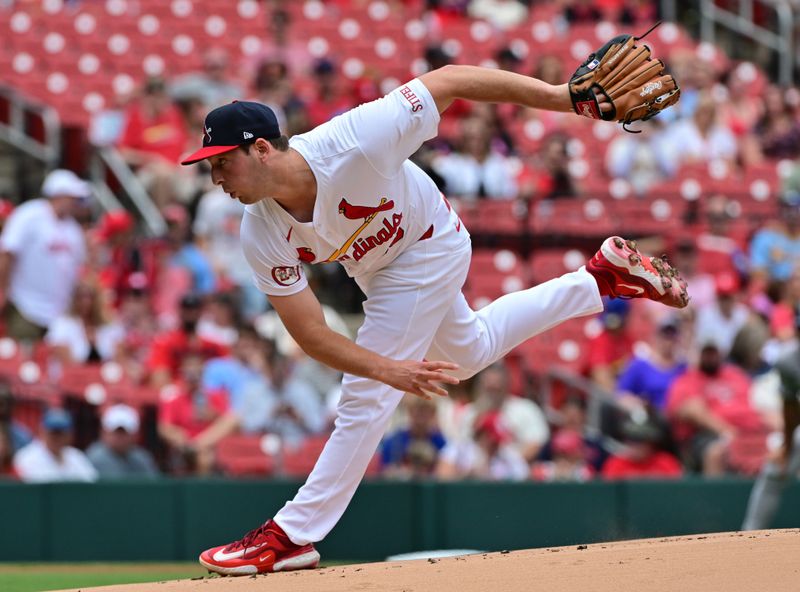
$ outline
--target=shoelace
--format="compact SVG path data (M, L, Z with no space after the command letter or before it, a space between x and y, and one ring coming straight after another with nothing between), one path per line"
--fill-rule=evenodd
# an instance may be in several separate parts
M250 531L241 539L230 544L225 550L229 552L241 548L246 549L260 536L266 533L268 529L268 523L266 523Z

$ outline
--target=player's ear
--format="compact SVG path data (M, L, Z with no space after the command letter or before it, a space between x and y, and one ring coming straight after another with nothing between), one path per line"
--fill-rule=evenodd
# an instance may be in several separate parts
M254 143L252 149L259 160L265 159L272 151L272 147L266 139L262 138L258 138Z

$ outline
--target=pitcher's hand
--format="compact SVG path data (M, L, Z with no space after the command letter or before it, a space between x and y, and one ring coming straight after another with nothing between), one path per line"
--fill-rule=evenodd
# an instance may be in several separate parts
M431 399L430 393L440 396L447 396L448 392L443 385L448 384L454 385L460 383L458 379L444 372L446 370L458 370L458 365L450 362L438 361L423 361L405 360L403 361L393 361L384 368L380 369L377 374L377 379L386 384L398 390L418 396L427 400Z

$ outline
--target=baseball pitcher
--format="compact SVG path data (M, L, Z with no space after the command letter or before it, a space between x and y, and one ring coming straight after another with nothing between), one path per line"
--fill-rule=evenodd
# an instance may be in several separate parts
M235 542L203 551L199 561L211 571L234 575L308 568L318 565L319 555L313 545L327 535L344 513L404 392L423 397L448 394L444 386L475 374L524 341L568 319L600 312L603 296L644 297L680 308L689 303L685 283L665 260L642 256L633 242L614 237L607 239L586 267L530 289L506 295L481 310L472 311L461 292L472 256L469 233L432 180L408 159L424 142L436 136L440 117L456 98L484 102L511 102L531 108L574 112L588 117L628 123L651 117L679 98L676 82L634 37L620 35L588 58L568 84L554 86L512 72L468 66L448 66L422 75L373 102L362 105L310 131L288 139L282 135L274 113L266 105L239 101L217 108L206 115L203 147L185 160L184 165L208 159L213 182L247 206L241 229L242 247L257 282L297 343L308 355L344 373L334 431L304 486L273 518ZM318 301L307 282L302 265L338 261L366 294L364 322L354 343L327 327Z

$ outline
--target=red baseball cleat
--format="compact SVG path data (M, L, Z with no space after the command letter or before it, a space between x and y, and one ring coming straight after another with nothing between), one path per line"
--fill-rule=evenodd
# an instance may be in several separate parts
M200 555L199 562L209 570L220 574L233 576L316 568L321 557L312 544L300 546L293 543L278 524L271 520L261 526L247 533L243 538L228 545L208 549Z
M635 241L627 240L614 236L605 240L600 249L586 265L586 270L595 277L602 295L614 297L630 298L645 297L679 309L687 306L689 299L686 282L681 278L679 272L671 266L665 258L645 257L637 250Z

